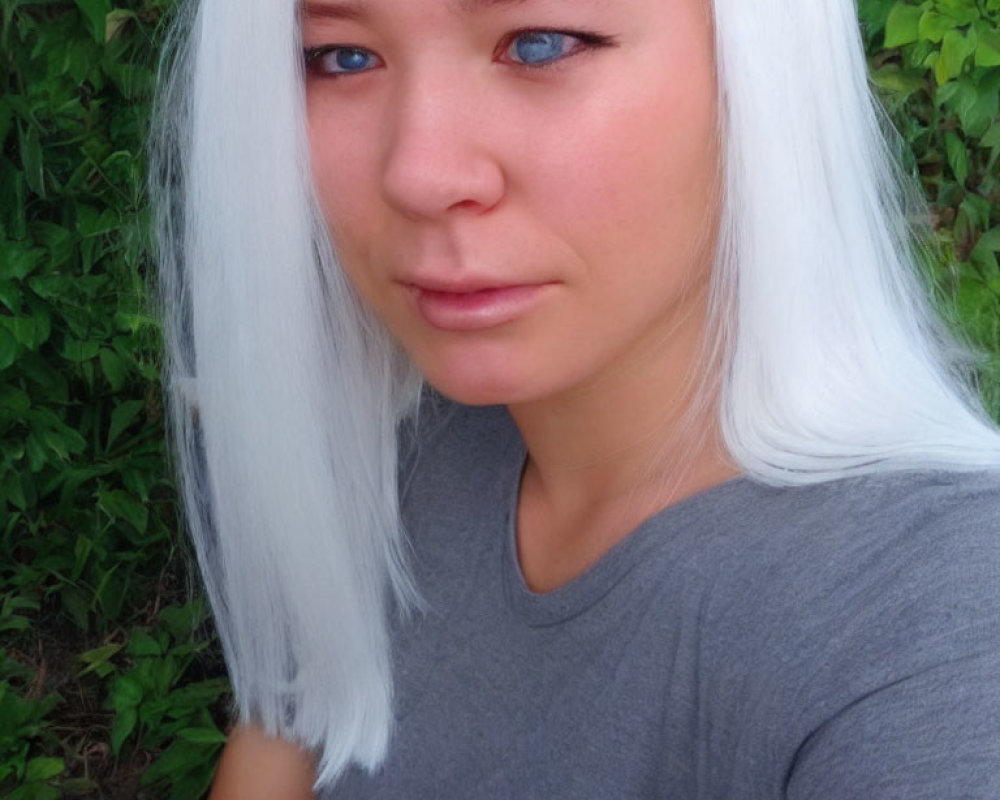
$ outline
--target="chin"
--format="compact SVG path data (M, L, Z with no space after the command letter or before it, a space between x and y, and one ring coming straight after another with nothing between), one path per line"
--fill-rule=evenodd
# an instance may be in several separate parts
M481 378L473 380L456 376L430 376L425 373L425 380L438 392L452 401L471 406L506 405L523 401L524 387L523 383L516 385L511 382L499 379L485 380Z
M471 358L469 359L425 362L417 361L425 380L442 395L456 402L470 406L507 405L525 402L543 397L550 393L550 387L543 385L522 358L517 364L497 362L491 359Z

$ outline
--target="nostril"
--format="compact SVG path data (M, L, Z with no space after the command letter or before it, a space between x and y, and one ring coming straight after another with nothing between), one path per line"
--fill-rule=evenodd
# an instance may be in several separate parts
M484 210L485 208L484 204L478 201L470 199L466 199L455 203L451 205L449 210L454 211L475 211Z

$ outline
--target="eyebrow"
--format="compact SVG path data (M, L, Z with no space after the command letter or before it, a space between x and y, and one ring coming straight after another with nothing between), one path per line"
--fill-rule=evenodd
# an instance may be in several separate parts
M497 7L501 7L517 5L527 2L527 0L454 0L454 7L463 13L469 14L486 10Z
M345 0L339 0L332 2L325 0L318 2L307 0L301 4L302 18L307 19L362 20L368 18L368 11L362 3Z
M358 21L367 19L370 15L369 9L363 3L356 0L306 0L302 4L302 18L317 19L351 20ZM451 4L458 13L468 15L498 7L521 5L529 0L452 0Z

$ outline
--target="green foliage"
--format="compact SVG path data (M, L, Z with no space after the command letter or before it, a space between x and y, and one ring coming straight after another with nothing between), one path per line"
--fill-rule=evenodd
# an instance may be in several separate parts
M165 0L78 0L74 2L1 0L0 56L6 69L0 97L0 632L6 649L0 651L0 797L39 798L100 793L106 797L198 797L204 792L222 736L211 713L221 710L224 691L217 653L207 653L201 604L187 602L186 563L178 545L176 499L167 475L159 381L160 332L150 308L150 257L143 154Z
M860 10L871 55L872 77L909 149L912 163L932 203L937 253L931 265L942 309L984 357L980 370L984 398L994 417L1000 417L1000 126L1000 0L860 0Z
M176 501L165 467L159 373L159 331L150 308L150 264L143 155L156 56L167 0L0 0L0 58L5 68L0 105L0 642L0 796L32 800L72 796L197 798L203 794L224 735L218 730L227 692L218 655L208 643L202 603L188 598L182 538L176 535ZM904 140L909 164L931 198L936 238L929 260L944 309L987 356L982 366L983 390L992 411L1000 416L1000 113L1000 0L861 0L860 9L873 77Z

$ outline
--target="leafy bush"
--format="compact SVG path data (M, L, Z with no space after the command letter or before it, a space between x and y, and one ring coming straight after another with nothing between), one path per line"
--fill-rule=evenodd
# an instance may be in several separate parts
M0 624L6 649L0 651L0 796L43 799L102 790L104 796L132 797L148 784L148 796L198 797L207 782L222 736L210 713L224 693L216 655L207 655L201 603L186 602L188 593L173 490L166 476L159 371L159 329L149 307L149 244L143 168L148 107L165 2L137 0L112 8L110 0L78 0L74 3L4 0L0 53L7 72L0 100L0 500Z
M150 309L150 259L142 156L157 47L170 0L1 0L0 56L6 69L0 100L0 636L0 796L30 800L71 796L195 798L202 795L223 737L219 727L227 691L218 654L209 643L202 603L189 597L183 537L177 536L176 500L166 472L159 382L159 330ZM861 0L860 11L874 79L905 141L910 165L930 196L938 244L929 261L942 306L984 353L983 390L992 411L1000 416L1000 170L1000 0Z
M1000 165L1000 0L926 0L919 2L892 0L860 0L860 9L871 57L872 80L882 91L885 103L910 150L910 167L918 171L923 186L931 201L938 248L931 265L943 311L985 357L981 368L983 397L995 418L1000 416Z

